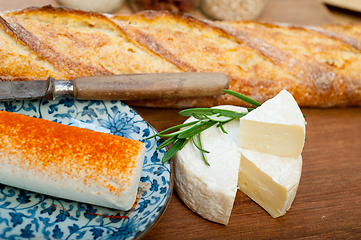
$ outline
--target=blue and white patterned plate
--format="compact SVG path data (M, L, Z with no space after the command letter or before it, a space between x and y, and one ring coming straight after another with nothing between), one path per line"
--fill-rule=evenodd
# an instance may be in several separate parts
M143 237L157 222L167 207L173 189L172 176L172 167L170 163L161 164L161 160L165 152L164 150L156 150L156 146L161 142L159 138L143 141L147 137L157 132L132 109L119 101L79 101L74 99L64 98L53 101L41 100L0 102L0 110L15 112L38 118L46 119L68 125L72 125L109 133L142 141L146 144L146 154L138 193L137 204L130 210L125 212L48 196L11 187L0 184L0 239L100 239L137 239Z

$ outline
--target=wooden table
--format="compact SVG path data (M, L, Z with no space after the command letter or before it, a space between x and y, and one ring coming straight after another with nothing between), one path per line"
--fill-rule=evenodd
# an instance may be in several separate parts
M300 186L294 202L290 210L285 216L275 219L271 218L267 213L240 191L238 191L230 221L228 227L207 221L195 214L184 205L175 192L172 197L167 210L158 223L144 239L285 239L298 238L321 239L361 239L361 108L347 108L345 109L301 109L307 116L307 134L305 147L303 153L303 171ZM301 24L322 24L334 21L334 17L325 6L315 0L270 0L260 19L268 21L287 22ZM135 107L138 112L159 131L186 120L177 114L178 110L172 109L154 109ZM43 0L0 0L0 11L18 9L33 5L39 6L49 4L57 5L55 1ZM130 13L129 9L125 6L117 13ZM199 12L194 12L197 16L202 17Z

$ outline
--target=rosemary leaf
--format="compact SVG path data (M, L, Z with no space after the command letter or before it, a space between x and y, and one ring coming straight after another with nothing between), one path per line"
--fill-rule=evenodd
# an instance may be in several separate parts
M194 127L192 126L187 126L186 128L182 128L179 130L178 131L167 134L158 134L158 136L163 137L169 137L176 136L190 128Z
M233 118L240 118L246 115L248 113L241 113L230 110L218 109L213 109L213 112L216 113L221 114L223 116Z
M193 144L194 144L196 148L205 153L210 153L210 152L206 150L199 146L198 147L198 143L196 141L195 136L197 135L193 135L192 138Z
M192 116L196 115L196 116L200 115L202 116L209 115L220 114L223 116L235 118L239 118L244 116L247 113L240 113L230 110L221 109L213 108L189 108L191 109L186 109L179 112L180 115L183 116Z
M213 114L213 109L211 108L189 108L191 109L186 109L179 112L179 115L184 116L193 116L193 114L198 114L202 115Z
M156 136L163 137L171 137L177 135L183 131L187 129L188 128L184 129L185 126L186 127L188 127L197 123L198 123L198 121L195 121L187 123L177 125L164 130L156 134L146 138L144 139L147 140ZM163 133L173 131L171 130L173 130L177 129L181 129L172 133L167 134L163 134ZM180 128L182 128L183 127L183 129Z
M207 118L213 121L220 122L229 122L227 121L234 119L232 118L223 116L215 115L206 115L206 119Z
M162 134L166 132L169 132L173 130L178 129L192 125L198 122L199 121L192 121L192 122L180 124L169 128L162 131L157 134Z
M204 114L193 113L192 116L197 119L199 120L203 120L207 119Z
M212 121L204 121L197 124L196 124L192 127L184 131L178 135L178 137L179 139L191 137L193 135L195 135L211 127L217 123L218 122Z
M224 123L220 122L218 125L218 127L220 127L223 133L228 134L228 133L224 128Z
M182 150L187 143L189 141L190 137L186 138L185 139L185 140L181 146L179 150ZM180 139L179 138L179 140L180 140Z
M157 150L161 149L171 144L175 141L177 140L177 136L175 136L177 135L173 136L169 138L159 145L156 149Z
M183 148L185 144L189 139L183 138L185 139L180 139L176 140L176 141L172 146L164 155L162 159L162 163L164 163L166 162L173 157L176 153L177 152L182 148Z
M230 90L224 89L223 88L223 92L224 92L237 98L245 102L257 107L261 106L262 104L257 101L250 98L244 95Z
M150 136L144 139L147 140L148 140L157 136L163 137L167 137L167 136L165 133L163 136L163 133L173 131L171 130L179 129L183 127L186 127L194 124L198 122L199 121L192 121L194 122L185 123L174 126L157 133L157 134Z
M205 152L201 151L203 159L204 159L205 162L209 167L210 165L205 154ZM201 133L196 134L198 135L199 144L202 149L203 149L202 143L201 140Z

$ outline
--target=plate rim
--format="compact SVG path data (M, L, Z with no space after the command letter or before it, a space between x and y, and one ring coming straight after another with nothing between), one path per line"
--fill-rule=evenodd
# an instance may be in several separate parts
M169 188L170 194L167 196L166 203L162 211L152 223L150 227L148 229L148 225L144 231L143 230L139 236L137 233L134 239L137 240L139 240L146 236L157 224L160 220L166 211L169 205L171 199L173 195L174 187L174 172L173 161L169 159L170 179L169 183L170 183ZM157 134L158 132L158 131L152 124L145 120L141 114L135 109L128 105L126 105L138 114ZM170 149L167 146L163 148L166 152ZM162 142L164 139L161 138Z

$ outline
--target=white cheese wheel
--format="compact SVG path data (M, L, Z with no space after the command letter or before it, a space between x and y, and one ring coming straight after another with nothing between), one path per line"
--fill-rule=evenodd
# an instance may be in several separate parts
M210 166L206 165L200 151L194 145L190 140L183 149L174 156L175 188L179 196L189 208L204 218L219 223L226 225L228 224L237 190L238 171L241 157L238 146L239 144L237 136L239 128L239 120L237 119L224 125L228 134L223 133L220 128L214 126L208 129L201 134L203 148L211 152L207 156ZM220 106L217 108L227 109L239 112L243 112L248 111L244 108L229 106ZM193 116L185 122L194 121Z

